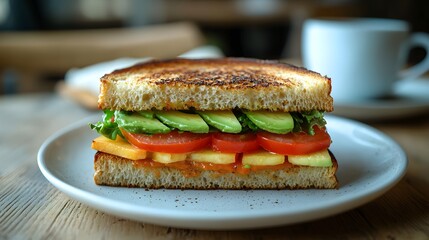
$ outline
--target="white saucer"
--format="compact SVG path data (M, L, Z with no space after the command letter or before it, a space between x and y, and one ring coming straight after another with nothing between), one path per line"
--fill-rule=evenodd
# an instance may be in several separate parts
M329 190L231 190L153 190L100 186L93 184L93 159L95 151L90 148L91 141L99 134L89 129L88 123L99 121L102 117L97 115L83 120L56 133L45 141L38 152L38 165L44 176L57 188L72 198L89 206L120 217L159 225L195 229L214 229L218 230L256 228L282 225L303 222L333 215L358 207L382 195L397 183L406 172L407 162L405 154L398 144L385 134L369 126L353 121L337 117L327 116L328 127L333 143L330 149L336 157L339 167L337 175L340 185L339 189Z
M416 116L422 114L429 113L429 79L420 79L416 80L404 80L397 83L395 87L391 98L383 99L373 99L355 102L343 103L334 100L334 111L332 114L355 119L360 120L383 120L403 118Z

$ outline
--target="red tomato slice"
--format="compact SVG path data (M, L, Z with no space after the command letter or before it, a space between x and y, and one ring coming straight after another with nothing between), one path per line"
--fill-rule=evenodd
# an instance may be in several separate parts
M304 132L283 134L277 134L266 132L260 132L256 135L260 146L266 150L272 152L279 154L286 155L300 155L320 151L329 147L331 143L330 135L324 130L315 127L315 135L310 135Z
M218 133L214 133L212 136L212 146L213 150L228 153L246 153L255 151L259 149L259 144L257 140L256 134L251 133L245 134L240 134Z
M130 133L126 131L121 130L124 136L130 143L139 148L149 151L154 152L177 153L183 153L192 152L203 148L210 145L211 139L211 134L199 134L187 132L183 132L173 131L169 133L165 134L155 134L151 135Z

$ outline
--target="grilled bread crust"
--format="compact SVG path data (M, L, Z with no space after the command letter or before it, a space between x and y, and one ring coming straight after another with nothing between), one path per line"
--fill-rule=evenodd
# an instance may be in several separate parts
M337 162L331 153L332 162L334 163L332 167L318 167L296 166L283 170L264 170L252 172L246 175L231 173L221 173L211 170L196 170L191 176L178 169L172 168L167 166L154 168L149 166L135 165L132 160L101 152L97 152L94 159L94 170L95 168L94 180L96 184L101 185L148 188L154 189L158 188L177 189L305 189L309 188L332 189L339 187L335 174L337 170Z
M330 95L331 89L330 79L319 74L306 69L275 61L235 58L224 58L222 59L185 59L155 60L139 64L128 68L117 70L102 77L101 82L99 100L99 109L106 109L135 111L152 109L163 110L185 110L193 108L199 110L227 110L237 108L245 109L250 111L257 110L286 111L284 112L319 110L328 112L333 110L333 100Z

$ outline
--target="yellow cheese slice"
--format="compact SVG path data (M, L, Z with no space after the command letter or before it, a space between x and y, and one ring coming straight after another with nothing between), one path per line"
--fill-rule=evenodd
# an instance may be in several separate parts
M216 152L210 149L199 151L189 154L189 159L196 162L207 162L217 164L228 164L235 163L235 153L226 153Z
M158 162L166 164L175 162L182 161L186 160L187 156L187 154L173 154L169 153L153 152L152 155L152 159L156 162Z
M100 136L93 140L91 147L95 150L126 158L133 160L138 160L147 158L147 151L136 147L123 140L121 137L117 137L115 141L107 138L103 136Z
M288 161L293 164L296 165L310 166L317 167L329 167L333 165L330 154L329 154L328 150L323 150L321 151L304 155L289 155L288 157Z
M283 155L273 153L265 151L258 151L260 152L244 154L243 153L242 162L245 165L264 165L262 166L271 165L276 165L283 164L285 160L285 156Z

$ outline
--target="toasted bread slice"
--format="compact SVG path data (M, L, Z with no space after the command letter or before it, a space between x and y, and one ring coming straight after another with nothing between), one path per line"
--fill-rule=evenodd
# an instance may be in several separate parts
M186 171L166 165L154 167L149 164L138 164L138 161L129 160L125 158L101 152L97 152L94 161L94 167L95 171L94 178L95 183L101 185L148 188L187 189L303 189L310 188L331 189L339 187L335 174L337 170L337 162L331 153L333 164L331 167L320 167L294 166L283 169L271 170L273 169L255 171L247 174L228 173L224 173L212 170L186 169Z
M118 70L106 75L101 78L101 90L99 98L99 108L104 109L136 111L153 109L162 110L186 110L192 108L199 110L225 110L237 108L246 109L251 111L256 110L287 111L285 112L319 110L328 112L333 110L333 100L330 95L331 89L330 79L319 74L305 69L275 61L268 61L248 59L225 58L223 59L203 59L193 60L187 59L157 60Z

